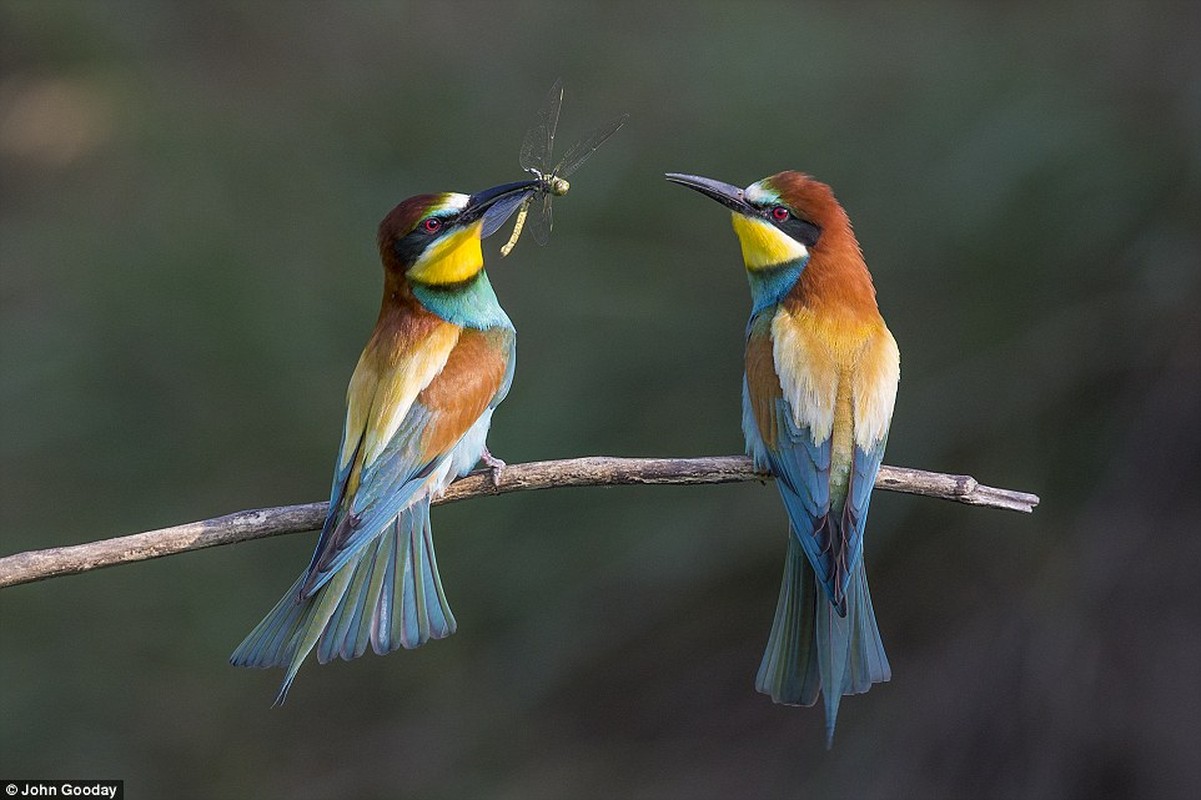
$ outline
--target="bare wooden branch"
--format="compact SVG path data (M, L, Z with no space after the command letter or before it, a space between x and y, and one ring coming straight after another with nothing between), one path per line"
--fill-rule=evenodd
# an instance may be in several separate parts
M237 512L211 519L84 544L24 552L0 558L0 588L199 549L277 535L314 530L322 525L327 503L314 503ZM629 485L633 484L688 485L771 480L771 476L754 471L749 459L741 455L679 459L661 458L625 458L598 456L507 465L496 484L488 470L474 472L454 482L434 504L512 492L567 487ZM875 488L1029 513L1039 502L1038 495L981 485L972 477L883 465L878 475Z

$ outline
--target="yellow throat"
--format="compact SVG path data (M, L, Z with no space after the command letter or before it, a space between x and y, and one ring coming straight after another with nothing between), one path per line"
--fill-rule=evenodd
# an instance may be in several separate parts
M428 285L443 285L460 283L474 277L484 266L481 243L482 220L448 235L425 250L416 262L407 272L408 278Z
M764 269L803 258L808 256L808 249L802 244L789 236L765 220L749 217L739 213L732 213L733 228L739 239L745 265L748 270Z

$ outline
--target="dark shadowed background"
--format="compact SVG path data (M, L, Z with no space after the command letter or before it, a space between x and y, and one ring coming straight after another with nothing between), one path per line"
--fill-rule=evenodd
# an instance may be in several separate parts
M0 2L0 531L3 553L96 539L250 508L324 499L340 430L346 381L375 318L381 281L374 226L397 201L421 191L471 191L518 177L517 145L552 80L565 78L562 144L622 111L631 121L575 178L546 249L526 240L503 262L486 242L492 282L520 332L516 385L494 419L492 450L511 462L588 454L684 456L741 452L739 392L747 287L726 213L660 176L681 169L744 184L786 167L805 170L832 184L853 219L902 355L903 375L887 460L1042 494L1033 516L880 493L868 528L867 563L894 681L844 702L834 751L823 749L821 710L777 707L751 687L775 604L787 525L772 486L575 489L479 500L436 510L434 538L460 633L417 651L303 669L286 707L268 709L281 673L233 670L225 658L308 562L314 533L249 543L4 590L0 595L0 776L125 778L129 797L1022 797L1196 797L1201 789L1201 491L1201 23L1195 3L991 4L575 4L130 2Z

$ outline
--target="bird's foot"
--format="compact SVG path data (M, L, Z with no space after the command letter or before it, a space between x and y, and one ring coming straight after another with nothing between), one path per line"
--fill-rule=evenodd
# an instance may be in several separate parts
M494 488L498 488L502 477L503 469L507 466L506 462L494 456L485 445L480 460L489 468L492 481Z

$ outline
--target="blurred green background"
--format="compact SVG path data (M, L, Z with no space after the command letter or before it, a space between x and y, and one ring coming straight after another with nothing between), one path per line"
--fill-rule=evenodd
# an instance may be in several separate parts
M830 182L854 220L904 365L887 462L960 473L1043 496L1033 517L880 493L869 526L867 560L894 681L844 703L834 750L823 749L821 710L777 707L751 688L776 599L787 523L772 486L576 489L471 501L434 513L439 562L461 632L417 651L305 668L283 709L268 709L281 673L233 670L225 658L307 563L316 535L281 537L9 589L0 593L0 775L125 778L129 797L1195 797L1201 789L1201 492L1201 54L1197 3L521 3L0 2L0 506L3 553L90 540L251 508L324 499L340 430L346 381L374 320L381 282L374 225L399 200L421 191L474 190L517 177L517 145L552 80L565 78L562 144L622 111L631 121L575 178L546 249L526 240L503 262L487 242L492 281L520 332L517 382L493 421L492 451L511 462L588 454L685 455L739 453L741 341L749 301L735 240L720 208L660 178L665 169L697 172L741 184L793 167Z

